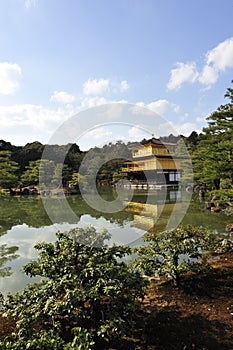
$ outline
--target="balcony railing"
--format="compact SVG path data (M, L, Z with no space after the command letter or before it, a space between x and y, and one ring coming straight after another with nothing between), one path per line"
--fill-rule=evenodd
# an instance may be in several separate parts
M129 166L127 167L122 167L122 172L139 171L143 169L143 167L135 166Z

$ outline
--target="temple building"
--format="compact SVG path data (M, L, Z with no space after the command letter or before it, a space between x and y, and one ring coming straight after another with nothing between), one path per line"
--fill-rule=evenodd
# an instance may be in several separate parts
M183 158L176 155L176 150L177 144L163 142L153 137L150 139L130 144L129 148L131 151L132 159L123 163L122 171L125 176L131 183L131 187L146 188L153 188L165 186L175 187L179 185L179 181L182 174L181 162Z

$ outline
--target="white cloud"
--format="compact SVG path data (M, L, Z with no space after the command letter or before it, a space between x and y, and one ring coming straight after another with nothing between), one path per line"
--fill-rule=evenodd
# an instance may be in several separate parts
M153 101L147 104L146 104L143 102L138 102L137 101L136 106L146 108L160 115L162 115L169 111L177 113L181 112L180 111L180 107L177 105L169 102L168 100L164 99L158 99L160 100ZM135 106L135 108L135 113L137 110ZM140 108L139 111L140 113Z
M144 102L140 101L141 102L137 102L135 105L140 107L145 108L146 104Z
M213 67L206 65L205 65L202 72L200 74L198 78L198 79L201 84L208 85L209 87L214 84L218 80L219 74L217 70Z
M23 139L26 142L24 143L38 140L46 143L56 128L69 117L75 114L73 110L70 110L59 108L55 110L46 108L40 105L24 104L18 104L20 105L4 106L0 106L0 116L1 132L5 139L9 138L10 142L13 136L14 143L19 144L23 144Z
M76 97L64 91L55 91L52 95L50 99L52 101L58 102L60 103L69 104L73 102L74 102L75 98Z
M20 66L19 65L14 63L14 64L6 62L0 62L0 94L7 95L12 94L18 89L20 80L22 75L22 71Z
M88 79L83 85L83 94L87 96L100 96L106 93L110 92L116 94L124 92L128 90L130 86L127 80L117 81L112 81L109 79L98 79L100 80L94 79Z
M103 97L86 97L81 100L81 108L84 109L90 108L105 104L109 102L108 100Z
M143 115L144 117L146 116L150 117L155 115L155 114L151 109L147 108L147 105L143 102L140 101L133 105L132 105L131 109L131 113L136 116Z
M199 132L198 127L196 124L197 123L188 122L179 124L179 123L172 121L167 121L162 124L159 125L156 129L156 137L166 136L170 134L172 134L176 136L181 135L188 136L192 133L191 132L195 130L195 131Z
M168 122L162 117L148 109L142 109L138 106L133 107L140 109L140 114L135 113L131 105L125 105L125 103L114 103L96 98L86 98L86 108L76 107L71 106L62 108L50 109L40 105L25 104L10 106L0 106L0 119L1 131L5 140L17 145L21 145L37 140L43 143L57 143L64 144L68 142L77 142L83 150L87 150L96 145L102 145L114 140L119 139L127 141L147 139L154 133L156 137L163 136L170 134L182 134L188 136L194 130L198 131L199 123L199 119L191 122L187 120L183 123L180 121ZM96 106L102 102L111 103L100 108L88 110L87 104ZM170 102L168 107L169 117L172 106ZM141 102L142 107L148 106ZM158 101L159 106L164 104ZM64 123L68 120L68 124Z
M28 9L29 9L36 6L36 0L25 0L24 3L25 8Z
M112 136L112 131L111 131L106 128L102 126L98 127L98 126L93 129L89 130L85 133L83 137L89 139L90 137L96 140L102 140L106 138L108 138Z
M145 106L156 113L160 114L164 114L164 112L168 109L169 105L169 102L168 101L164 99L160 99L160 100L155 101L148 104Z
M131 140L137 140L139 141L145 138L149 138L150 136L150 134L139 125L137 125L133 126L133 127L129 129L128 133L130 141Z
M2 127L7 126L13 126L20 125L18 126L26 125L31 127L35 127L39 129L49 125L49 124L57 121L61 121L64 117L63 118L63 113L62 109L54 110L47 109L42 106L38 105L24 104L19 105L5 106L0 106L0 118Z
M215 48L206 53L206 64L203 69L202 73L200 74L199 79L200 83L201 83L208 86L206 87L210 87L217 82L220 72L224 71L228 68L233 68L233 38L230 38L218 44Z
M112 142L114 136L112 131L107 128L103 126L97 126L92 129L86 130L85 130L83 134L77 139L77 143L78 143L82 150L88 150L93 147L96 146L100 147L109 142Z
M211 65L212 64L215 69L220 71L224 71L227 68L232 68L233 66L233 37L228 39L227 39L219 44L213 49L206 54L206 57L207 65Z
M203 122L201 123L206 122L206 117L197 117L196 120L198 123Z
M196 124L194 123L188 122L180 124L177 124L173 122L169 122L169 123L176 132L177 135L181 135L188 136L190 135L192 131L197 130L195 131L199 132Z
M188 113L185 113L179 117L180 122L181 121L184 121L188 119L189 115Z
M129 89L129 85L127 81L126 80L122 80L120 84L120 90L123 92Z
M180 88L183 83L188 82L192 83L196 81L198 76L198 72L197 71L195 62L191 62L185 63L178 62L177 64L177 68L172 69L171 72L171 76L167 86L169 90L176 89Z
M179 105L173 104L171 105L173 110L176 114L180 113L181 109Z
M167 85L168 89L171 90L180 88L183 83L188 82L193 83L197 81L209 88L216 83L219 77L220 73L224 71L228 68L233 68L233 37L225 40L209 51L205 55L205 63L203 67L199 72L196 66L196 62L184 63L177 63L177 68L171 70L170 80Z
M97 79L90 80L90 79L84 83L83 87L83 91L84 95L91 95L98 96L108 91L109 87L109 80L107 79L103 79L95 80Z

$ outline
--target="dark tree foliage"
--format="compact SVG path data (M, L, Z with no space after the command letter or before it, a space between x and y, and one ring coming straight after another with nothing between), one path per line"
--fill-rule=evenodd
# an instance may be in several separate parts
M10 153L14 155L16 153L20 151L21 147L19 146L15 146L13 145L9 142L3 141L5 140L0 140L0 151L10 151ZM12 159L15 160L16 162L16 159Z
M227 91L224 96L225 97L230 99L230 105L229 103L231 109L233 107L231 106L233 103L233 88L228 88ZM233 80L230 82L233 83Z
M75 172L79 170L79 168L84 156L85 156L86 152L82 152L77 144L72 144L70 147L65 159L64 163L68 166Z
M20 151L15 154L14 157L16 158L20 165L21 170L24 171L25 167L30 164L29 163L29 162L34 161L41 159L44 148L44 144L43 146L40 142L35 141L37 142L29 143L28 143L23 147L22 147Z
M63 169L63 175L62 184L66 186L72 178L72 174L78 174L80 166L86 154L88 153L86 160L84 162L83 170L85 174L87 183L95 181L100 184L101 183L109 184L114 182L113 177L115 179L120 176L120 171L122 164L122 160L128 159L131 155L126 145L122 141L118 141L115 143L110 143L101 147L96 147L87 152L82 152L77 144L57 145L44 145L36 141L19 147L13 146L9 143L2 140L0 142L0 150L6 150L11 152L11 161L17 161L19 165L18 174L22 181L21 185L25 186L38 184L38 174L35 176L41 157L45 160L52 161L56 167L61 167L61 164L64 164ZM33 181L30 183L30 178ZM33 168L35 164L35 170Z
M17 163L16 162L12 160L11 153L10 151L6 151L2 150L1 152L0 150L0 188L6 188L11 190L13 187L18 185L18 172L19 168Z
M188 225L186 226L179 226L169 231L149 233L145 236L145 240L149 244L135 248L135 252L137 252L139 256L135 260L134 265L149 276L159 275L168 277L172 279L174 286L179 287L181 280L181 276L191 271L195 272L202 271L209 266L206 262L205 253L211 251L215 245L215 236L207 229Z
M198 183L205 183L211 187L218 189L220 189L222 179L229 180L229 185L233 186L233 89L228 88L225 97L230 98L230 103L221 106L207 118L208 125L203 131L199 138L199 142L196 150L193 155L193 162L196 180Z
M172 143L177 143L182 135L175 136L172 134L168 135L170 136L163 136L158 138L163 142Z
M197 132L195 131L193 131L186 139L186 144L189 151L192 152L195 150L198 144L199 136Z
M2 244L1 246L0 244L0 276L3 277L10 276L12 273L11 268L7 266L4 265L9 261L16 259L19 255L15 254L18 249L18 247L14 246L9 247L8 248L6 244Z
M131 158L131 153L126 145L122 141L118 141L115 143L109 143L108 145L104 145L102 148L96 147L90 150L85 158L83 162L82 167L81 175L85 176L88 183L91 184L95 183L99 184L103 183L110 184L115 181L113 179L116 173L119 173L122 166L122 161L126 160Z
M139 273L132 270L120 259L131 252L128 247L116 246L108 247L103 243L110 237L106 231L98 233L92 226L84 229L74 229L66 233L57 233L57 241L53 243L47 243L43 242L36 245L39 255L39 259L28 264L24 267L25 273L30 276L40 275L44 278L41 282L29 286L24 290L14 296L10 295L4 304L6 317L14 317L17 321L17 329L15 333L0 342L0 349L36 349L40 350L59 349L109 349L114 340L130 334L134 327L134 321L139 304L138 298L143 296L145 283Z
M19 185L25 186L32 185L38 185L39 181L39 169L40 161L43 156L45 146L39 142L28 143L24 146L14 146L10 143L2 140L0 141L1 163L1 178L0 187L9 187L9 180L11 183L11 187L16 187ZM72 173L78 171L85 152L81 152L77 144L68 144L66 145L47 145L46 147L48 156L44 161L52 161L57 170L64 162L63 168L62 181L63 185L67 185L68 181L72 178ZM9 157L10 162L6 163L6 156L3 160L3 154L7 154L11 155ZM53 178L56 178L59 171L56 171ZM17 162L17 173L16 175L15 168ZM7 173L11 172L11 176Z

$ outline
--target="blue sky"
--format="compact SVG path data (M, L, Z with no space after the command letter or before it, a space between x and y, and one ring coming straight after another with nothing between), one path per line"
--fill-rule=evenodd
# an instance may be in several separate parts
M112 102L129 103L148 108L157 113L172 125L178 133L189 135L192 130L200 131L206 124L205 118L221 104L226 103L224 95L233 78L233 3L229 0L198 0L194 1L174 0L97 0L0 0L0 121L1 129L0 138L17 145L22 145L36 140L46 143L63 123L72 116L89 108ZM103 125L80 142L83 149L98 143L100 139L107 140L106 136L112 137L113 133ZM139 136L133 125L127 132L132 139ZM92 129L95 124L95 118L90 114ZM160 136L155 124L154 132L156 136ZM139 118L135 123L140 126ZM117 137L121 137L119 128Z

